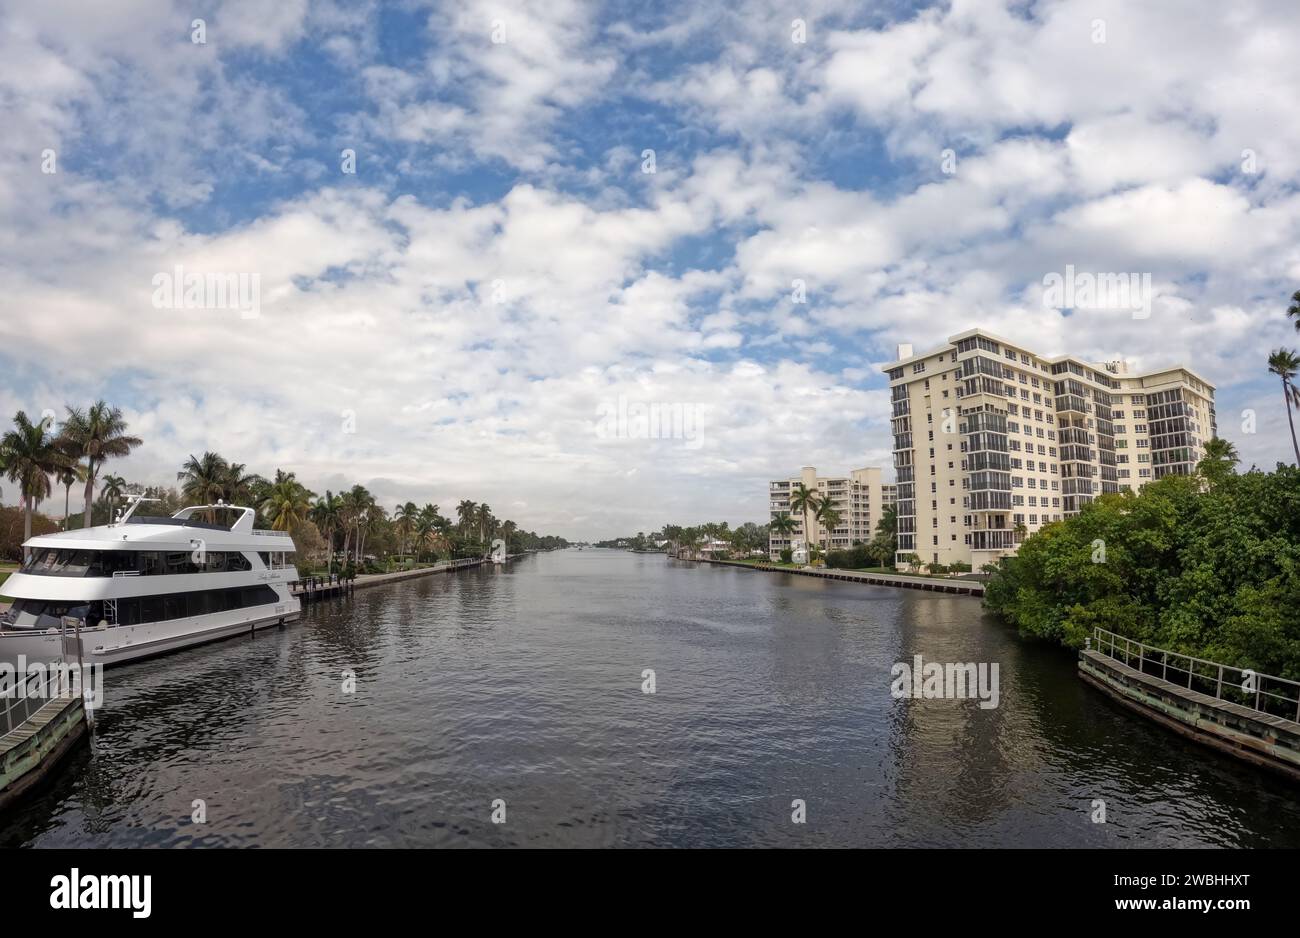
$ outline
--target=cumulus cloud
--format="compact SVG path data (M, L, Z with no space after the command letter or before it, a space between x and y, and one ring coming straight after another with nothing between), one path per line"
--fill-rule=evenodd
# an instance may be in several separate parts
M31 4L0 19L0 280L7 302L0 324L0 412L40 411L105 395L122 406L146 445L118 468L130 478L165 483L186 454L214 448L263 472L289 467L316 490L365 482L387 501L480 499L515 508L521 526L597 537L701 518L762 519L764 481L809 463L833 470L889 462L887 392L879 368L900 340L925 348L976 324L1044 350L1157 365L1184 360L1219 385L1220 426L1250 462L1266 465L1289 450L1263 364L1269 349L1296 340L1279 311L1300 276L1299 132L1291 118L1300 14L1265 4L975 1L865 11L853 3L811 3L804 43L792 41L791 12L774 1L616 13L592 3L355 4L230 0L211 9L206 44L190 42L191 11L166 0L141 0L109 12ZM1065 267L1150 273L1158 295L1151 320L1043 307L1042 278ZM260 311L156 308L154 278L175 270L258 275ZM603 433L600 419L620 402L693 409L696 439ZM1258 433L1234 434L1236 412L1258 409ZM358 152L358 173L340 171L342 147ZM57 152L58 172L41 172L44 150ZM643 149L656 150L657 171L643 172Z

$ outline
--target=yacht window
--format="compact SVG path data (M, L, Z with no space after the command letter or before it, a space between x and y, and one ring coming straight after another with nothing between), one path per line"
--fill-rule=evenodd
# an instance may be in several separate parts
M19 572L42 574L50 572L57 564L59 551L54 549L36 550Z
M84 550L60 549L44 549L36 552L22 568L20 572L27 574L80 577L85 575L100 552Z
M163 596L148 596L140 598L141 608L141 621L147 623L161 620L163 617Z
M118 624L123 625L135 625L141 623L141 604L138 598L118 599L117 605L118 613Z
M180 574L198 572L197 566L192 562L190 552L184 551L180 552L170 552L165 555L166 574Z
M186 617L186 600L184 594L174 594L163 597L163 611L162 618L166 620L181 618Z

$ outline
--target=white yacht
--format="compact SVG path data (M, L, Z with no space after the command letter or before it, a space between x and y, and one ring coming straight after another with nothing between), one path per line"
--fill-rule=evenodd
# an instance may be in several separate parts
M0 619L0 661L53 660L60 656L59 628L65 615L82 620L82 648L86 663L117 664L292 621L300 617L300 604L288 585L297 579L293 541L287 533L254 529L254 509L219 504L186 508L169 517L133 517L141 500L137 498L115 523L30 538L23 546L31 551L25 564L0 586L16 602ZM201 519L232 516L233 523L223 524Z

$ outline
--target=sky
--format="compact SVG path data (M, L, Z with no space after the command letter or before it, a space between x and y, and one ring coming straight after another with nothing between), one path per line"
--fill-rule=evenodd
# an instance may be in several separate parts
M1042 353L1128 359L1136 369L1184 362L1217 386L1218 431L1237 445L1245 464L1270 468L1291 451L1280 389L1264 364L1271 348L1300 346L1284 309L1300 281L1300 5L1260 0L841 2L614 3L241 0L6 1L0 19L0 415L53 413L103 397L121 409L144 445L110 469L134 482L172 484L183 459L210 449L265 475L286 468L318 493L364 483L383 503L484 501L525 529L591 540L707 520L766 521L766 483L812 464L827 474L891 462L885 364L903 342L925 350L977 325ZM1044 303L1044 277L1067 271L1147 275L1148 316L1103 303L1059 310ZM170 290L188 277L243 278L244 294ZM62 491L43 508L60 515Z

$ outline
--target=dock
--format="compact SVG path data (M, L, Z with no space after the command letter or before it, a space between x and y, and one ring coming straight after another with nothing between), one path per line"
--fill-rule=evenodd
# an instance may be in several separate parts
M1183 736L1238 759L1300 782L1300 683L1153 647L1098 628L1080 653L1078 671L1080 678L1122 705Z
M972 596L984 596L985 586L980 581L920 577L897 574L882 574L823 568L793 568L761 563L746 563L700 558L696 562L827 579Z
M5 809L31 789L47 779L86 734L88 722L82 693L78 692L64 697L54 696L30 711L23 709L24 704L30 705L31 701L3 701L7 706L0 727L7 730L0 738L0 811Z
M357 589L382 585L435 574L455 571L481 565L487 562L479 557L440 562L426 567L381 574L364 574L346 579L339 574L315 577L307 577L290 583L291 592L305 605L324 600L349 595Z

